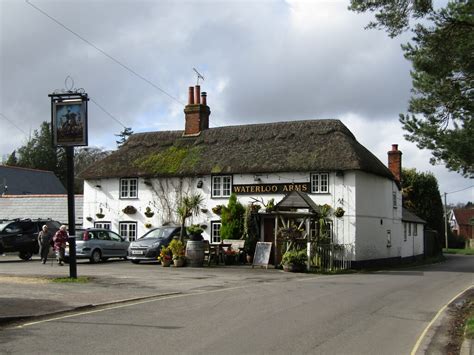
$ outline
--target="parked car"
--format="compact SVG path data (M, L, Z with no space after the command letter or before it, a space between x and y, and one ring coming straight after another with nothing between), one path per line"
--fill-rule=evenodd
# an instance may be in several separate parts
M173 238L179 236L181 228L178 226L163 226L151 230L135 241L131 241L128 252L128 259L133 263L137 264L141 261L149 261L153 260L156 261L160 253L162 246L167 246Z
M130 242L126 240L115 232L107 229L90 228L76 233L76 259L89 259L91 263L97 263L101 261L105 261L111 258L121 258L126 259ZM67 245L65 255L67 262L69 258L69 247Z
M33 220L29 219L16 219L12 220L5 220L0 222L0 254L8 252L18 252L20 258L26 261L30 259L33 255L38 253L39 249L38 239L38 234L41 230L43 225L47 225L52 235L59 229L61 223L48 219L37 219Z

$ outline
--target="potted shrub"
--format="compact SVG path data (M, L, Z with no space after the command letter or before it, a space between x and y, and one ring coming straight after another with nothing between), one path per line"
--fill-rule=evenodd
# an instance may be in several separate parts
M224 261L225 265L233 265L235 264L237 259L238 253L236 250L232 249L232 247L228 247L227 250L224 251Z
M169 245L169 249L171 250L173 262L175 267L181 267L184 265L185 257L185 248L184 243L177 239L173 239L170 243Z
M160 256L158 258L161 263L162 266L165 267L169 267L171 263L172 259L172 256L170 248L168 247L163 246L160 252Z
M200 225L192 225L189 227L187 227L187 232L189 233L191 242L192 241L202 241L203 239L202 235L203 229Z
M150 218L154 216L154 213L149 206L147 206L145 211L144 213L146 217Z
M186 249L185 256L186 254L187 265L194 267L202 267L204 262L204 246L202 234L203 230L199 225L193 225L189 227L188 226L187 230L190 235L190 240L186 244Z
M306 250L302 249L303 250L290 249L283 254L281 263L283 267L284 271L295 272L303 272L306 265L307 257Z

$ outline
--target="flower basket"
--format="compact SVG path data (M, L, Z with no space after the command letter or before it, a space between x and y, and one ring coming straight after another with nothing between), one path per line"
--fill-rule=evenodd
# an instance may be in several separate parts
M146 209L144 213L144 215L148 218L150 218L154 216L154 212L152 211L150 207L146 207Z
M218 205L212 208L213 213L217 215L221 215L222 211L222 208L225 206L221 205Z
M171 259L162 259L161 262L162 267L169 267L171 264Z
M178 259L173 259L173 263L175 267L183 267L184 265L185 259L183 258L176 258Z
M131 205L129 205L125 207L122 211L123 213L128 214L134 214L138 211L137 210L134 206Z
M334 213L335 217L339 218L343 217L343 216L345 213L344 209L340 207L338 207L335 211Z
M89 216L85 218L87 219L86 220L90 222L94 221L93 220L93 218Z
M152 224L150 223L145 223L145 227L149 229L150 228L152 227Z
M96 216L99 220L100 219L104 218L105 215L101 213L97 213Z

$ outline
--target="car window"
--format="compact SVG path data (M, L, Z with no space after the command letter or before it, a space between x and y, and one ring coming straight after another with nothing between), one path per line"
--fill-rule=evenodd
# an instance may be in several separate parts
M97 234L97 238L100 240L109 240L109 236L107 232L103 231L98 231Z
M109 231L108 234L109 234L109 238L113 241L118 241L120 242L124 240L119 236L119 235Z
M157 228L147 233L139 239L163 239L169 236L175 229L176 228Z
M35 225L33 222L29 221L30 222L24 221L20 223L23 233L33 233L37 230L35 230Z
M95 231L87 231L84 233L88 233L88 238L92 240L94 239L98 239Z
M60 224L58 222L54 221L47 221L43 224L47 225L50 230L55 230L60 228ZM40 228L42 227L41 225Z
M12 222L14 223L10 223L5 229L5 232L8 233L17 233L21 232L22 229L20 223L18 222Z

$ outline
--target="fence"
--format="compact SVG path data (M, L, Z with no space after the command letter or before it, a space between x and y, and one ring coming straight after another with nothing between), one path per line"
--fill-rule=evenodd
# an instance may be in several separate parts
M325 244L323 245L316 245L312 247L310 265L311 268L316 268L322 271L330 271L350 269L354 253L354 244Z

